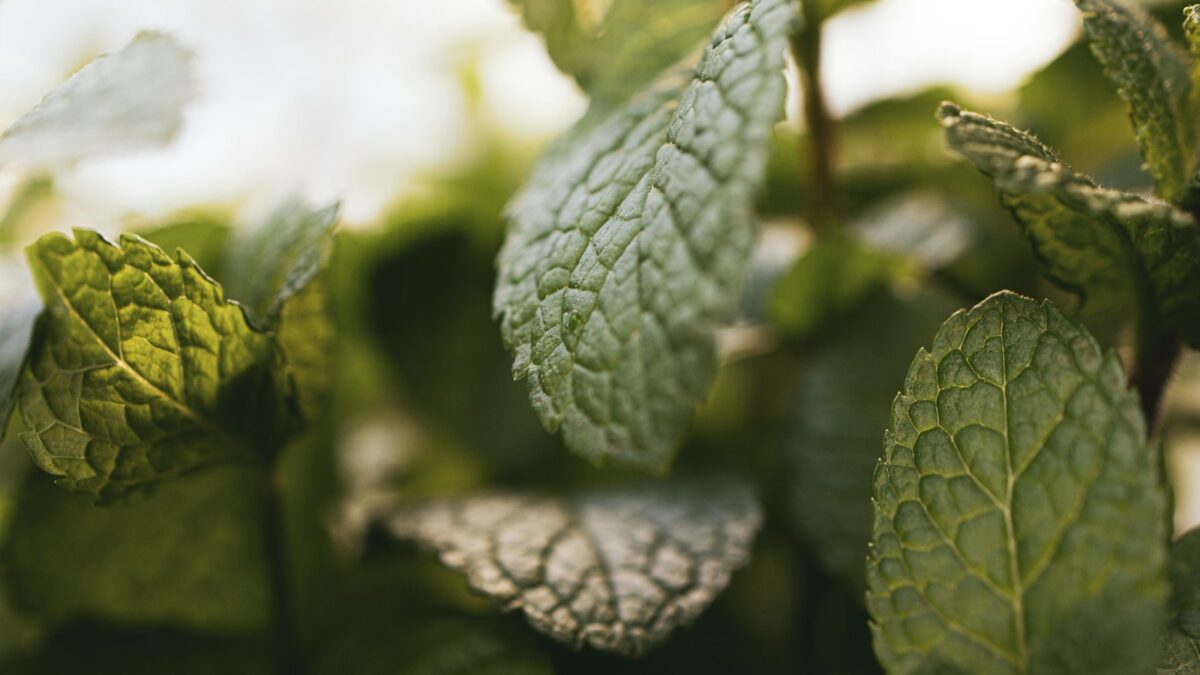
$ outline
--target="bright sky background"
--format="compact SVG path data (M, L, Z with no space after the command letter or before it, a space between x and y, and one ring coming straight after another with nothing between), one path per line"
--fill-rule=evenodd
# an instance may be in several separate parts
M554 71L537 38L526 33L504 0L108 0L3 0L0 7L0 126L6 126L96 53L118 49L142 28L169 30L197 53L202 91L177 142L165 150L84 162L58 176L71 224L106 226L133 212L152 216L197 203L232 203L253 212L264 210L289 193L298 192L316 202L342 198L348 221L367 222L424 172L461 160L472 146L456 74L467 46L481 56L485 105L497 125L511 133L538 141L559 132L583 111L584 101L571 82ZM873 99L943 81L987 91L1005 90L1056 55L1079 28L1076 13L1069 0L883 0L834 19L828 29L825 58L831 101L842 112Z

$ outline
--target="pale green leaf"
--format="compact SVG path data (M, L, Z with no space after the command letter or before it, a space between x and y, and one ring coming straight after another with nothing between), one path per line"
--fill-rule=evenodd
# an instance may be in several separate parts
M549 54L561 71L573 76L598 106L618 103L655 78L664 70L698 49L732 3L728 0L659 0L652 2L637 0L514 0L521 9L526 25L543 36Z
M871 472L879 457L879 436L889 422L890 398L904 379L907 360L956 306L945 294L928 293L903 301L887 293L877 293L823 348L811 355L811 361L800 375L786 449L793 478L790 492L795 524L826 568L844 577L861 590L863 582L863 555L871 534ZM887 339L880 339L880 326L887 326Z
M16 389L20 373L32 340L35 324L42 307L26 271L17 261L2 260L0 264L0 441L3 438L17 398Z
M731 573L748 561L751 543L761 523L761 511L750 489L733 481L695 481L584 493L567 499L525 494L501 493L440 501L403 509L386 520L395 536L414 539L436 550L444 564L465 574L471 587L509 610L521 609L536 629L568 644L636 656L666 639L675 628L693 621L728 583Z
M696 403L707 393L715 368L713 329L729 317L738 300L755 235L752 207L766 165L772 126L782 115L784 48L796 9L789 0L757 0L739 7L719 28L690 79L666 78L600 123L572 131L541 160L526 188L510 207L511 226L501 255L494 304L505 342L515 354L514 376L528 380L531 402L549 431L561 430L573 452L598 462L608 460L663 470L681 440Z
M1001 199L1021 225L1049 279L1079 294L1088 302L1130 313L1140 311L1180 330L1194 345L1200 338L1200 268L1200 251L1196 223L1190 216L1167 205L1129 194L1098 187L1089 179L1059 162L1053 152L1030 135L997 121L944 104L939 114L951 147L992 178L1001 194Z
M185 472L240 451L265 451L266 440L279 431L273 424L276 400L270 369L277 358L272 339L251 329L241 308L226 301L220 287L183 254L176 260L139 237L123 236L117 247L93 232L76 229L74 241L58 233L45 236L28 250L28 258L47 309L42 336L20 382L20 406L27 430L22 436L38 465L72 489L106 495Z
M1187 54L1171 41L1164 28L1135 3L1124 0L1074 0L1084 17L1084 27L1094 53L1128 105L1132 122L1148 168L1156 181L1159 195L1169 201L1178 202L1184 197L1195 165L1195 114L1190 107L1192 64Z
M455 617L425 617L417 621L364 621L353 627L330 647L311 671L316 675L341 675L349 672L355 675L551 675L554 671L549 659L529 640L529 636L513 630L508 626L484 620Z
M97 155L124 152L164 145L174 139L182 125L183 110L195 93L192 55L170 35L150 31L141 33L119 51L98 57L48 95L32 110L19 119L0 136L0 164L16 162L29 166L55 165Z
M311 210L297 199L289 199L274 211L263 224L245 233L239 233L229 245L222 263L223 274L221 279L229 297L250 308L255 318L266 325L274 324L284 304L316 279L327 263L332 250L332 231L338 216L339 204L333 204L318 210Z
M876 653L890 673L914 673L925 662L941 662L970 673L1058 673L1067 665L1089 663L1092 673L1143 672L1152 667L1158 622L1166 597L1166 500L1158 452L1149 446L1136 394L1128 390L1121 364L1114 354L1104 354L1090 334L1050 306L1005 291L947 319L928 351L920 350L892 407L892 422L874 478L875 522L867 566L868 596ZM1103 644L1104 662L1076 653L1089 635Z
M94 506L88 495L63 493L42 473L31 472L17 501L12 527L0 559L8 597L22 614L53 624L84 618L108 620L119 623L169 625L207 630L240 631L260 629L267 623L268 606L265 563L262 556L255 477L239 465L230 465L196 473L155 487L152 491L103 507Z

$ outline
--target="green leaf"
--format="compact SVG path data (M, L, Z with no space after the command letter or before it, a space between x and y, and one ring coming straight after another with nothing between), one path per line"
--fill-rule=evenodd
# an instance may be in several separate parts
M232 233L226 219L215 214L197 213L172 218L167 222L147 228L138 228L135 233L169 253L182 249L203 269L216 276L225 251L230 244Z
M279 325L276 331L276 339L284 357L283 369L289 378L303 416L310 421L322 418L329 406L334 377L332 363L337 341L336 331L332 318L327 274L320 274L282 305L279 314Z
M549 54L560 70L572 76L599 107L619 103L692 52L698 49L730 5L729 0L661 0L651 3L635 0L514 0L521 8L526 25L543 36Z
M362 622L343 635L317 662L312 671L315 675L352 673L358 675L551 675L554 671L548 658L524 635L504 625L484 620L453 617L427 617L420 621Z
M41 473L30 473L18 498L11 531L0 556L8 597L22 614L53 625L76 619L89 618L128 624L170 625L202 630L247 631L266 626L268 605L265 566L261 548L254 476L241 466L232 465L199 472L155 487L153 491L98 508L86 494L65 494Z
M1170 560L1170 578L1172 585L1172 605L1175 615L1160 637L1158 671L1159 675L1200 675L1200 528L1190 530L1172 545Z
M1004 291L952 316L937 333L931 351L920 350L892 407L892 422L874 478L875 520L867 567L868 597L877 655L890 673L913 673L925 661L941 662L970 673L1062 673L1064 664L1092 663L1095 673L1145 672L1153 664L1153 642L1166 594L1166 501L1158 451L1149 446L1136 394L1128 390L1118 357L1102 353L1094 338L1051 306ZM1075 652L1090 634L1106 649L1107 663L1097 664Z
M0 164L16 162L26 165L39 166L60 164L91 156L123 152L164 145L174 139L182 125L183 109L195 95L192 55L168 34L148 31L139 34L119 51L99 56L60 86L0 135Z
M903 301L888 293L876 293L813 358L800 375L786 449L792 474L791 495L794 521L826 569L846 577L861 590L863 583L863 552L871 535L871 472L879 457L879 432L888 426L890 411L889 398L904 380L906 360L937 328L956 305L945 294L928 293ZM887 339L880 339L880 326L887 326Z
M222 281L228 296L249 308L256 320L265 325L274 325L285 303L315 280L327 264L332 248L332 233L340 206L336 203L315 211L309 209L297 199L290 199L276 209L262 225L244 234L239 233L229 245L222 266Z
M522 609L531 625L563 643L636 656L665 639L676 627L692 622L726 585L732 572L748 560L751 544L761 522L761 511L749 488L732 481L694 481L585 493L568 499L505 493L453 499L402 509L387 520L396 537L414 539L436 550L444 564L466 575L471 587L509 610Z
M17 399L16 386L33 337L36 320L41 311L41 306L32 283L27 277L27 273L17 262L0 261L0 441L4 438L7 426Z
M272 425L275 401L271 372L276 356L272 339L251 329L241 308L225 300L222 290L184 253L176 260L139 237L123 235L118 248L91 231L76 230L74 241L58 233L44 236L27 251L47 311L43 334L20 381L20 407L28 431L21 435L41 469L62 477L64 486L105 496L185 472L242 451L265 451L266 440L279 430Z
M1178 202L1185 196L1195 163L1195 119L1190 105L1192 64L1188 56L1171 41L1164 28L1134 3L1117 0L1074 0L1084 17L1084 27L1095 55L1127 104L1147 166L1156 181L1159 195L1169 201Z
M789 0L757 0L739 7L717 31L689 82L667 78L600 123L571 132L541 160L526 188L510 207L510 232L500 255L494 305L506 344L515 352L514 376L528 380L531 402L549 431L561 429L571 450L596 462L610 459L640 467L664 470L682 437L694 407L710 386L716 365L713 330L736 307L755 235L752 213L754 195L763 178L772 127L782 114L784 49L796 9Z
M1053 152L1030 135L995 120L944 104L939 114L951 147L994 180L1003 201L1023 228L1049 279L1080 294L1088 303L1132 313L1139 310L1179 330L1193 344L1200 343L1200 295L1193 290L1200 286L1200 245L1197 241L1197 226L1191 217L1165 204L1096 186L1092 181L1059 162Z

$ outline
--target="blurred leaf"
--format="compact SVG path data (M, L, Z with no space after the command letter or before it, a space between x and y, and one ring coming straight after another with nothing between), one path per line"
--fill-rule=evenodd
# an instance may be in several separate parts
M240 452L262 452L277 432L270 370L276 357L271 338L250 328L241 308L226 301L221 290L189 257L174 259L139 237L123 236L118 247L90 231L76 229L74 242L61 234L46 235L29 249L29 261L47 308L44 331L20 382L21 412L29 430L21 435L41 469L61 477L65 487L107 496L182 473Z
M522 609L533 627L566 644L637 656L667 638L674 629L695 619L726 585L733 570L745 564L762 517L756 498L744 484L731 481L692 481L586 493L565 499L517 494L497 494L444 500L399 510L385 520L395 537L416 540L438 551L444 564L466 575L471 586L508 610Z
M203 269L220 280L219 268L231 239L232 232L226 219L215 214L197 213L170 218L166 223L153 226L136 228L137 234L170 254L182 249Z
M885 254L913 261L926 270L939 270L951 265L967 253L976 237L977 227L947 200L931 190L903 194L877 206L852 223L848 229L861 240L863 245Z
M847 9L873 1L874 0L809 0L814 1L818 4L820 16L824 18L828 18Z
M1054 153L1031 136L1002 123L946 104L940 114L951 147L993 179L1005 204L1021 224L1049 278L1065 288L1079 293L1086 301L1127 312L1142 311L1180 330L1192 344L1200 340L1200 296L1193 292L1200 284L1200 250L1193 218L1169 206L1126 193L1103 189L1059 162Z
M621 102L668 68L698 49L732 4L731 0L658 0L650 4L639 0L511 0L521 8L526 25L543 36L550 56L561 71L573 76L598 106L606 107Z
M260 629L267 621L266 573L260 545L256 483L253 476L240 466L226 466L197 473L156 486L154 490L108 506L94 506L88 495L64 493L42 474L30 472L19 495L9 537L2 550L3 576L9 598L21 613L55 625L82 618L140 625L156 624L226 632Z
M3 216L0 220L0 244L10 244L26 235L25 229L31 225L30 221L35 221L46 215L47 208L56 204L56 193L53 181L45 176L35 175L24 180L10 198Z
M311 671L317 675L551 675L554 671L549 661L527 637L505 625L485 620L448 617L436 617L418 621L409 616L405 621L361 621L350 629L327 650Z
M37 653L0 664L0 675L61 675L65 673L86 673L90 675L210 675L217 672L226 675L261 675L269 670L264 650L253 641L196 634L177 630L151 629L119 629L102 624L80 623L53 634Z
M297 199L290 199L275 210L263 224L253 230L236 232L226 251L221 280L229 297L249 308L256 320L266 325L274 325L285 303L315 280L328 262L332 246L332 230L337 219L339 204L334 204L313 212Z
M43 99L39 104L0 135L0 164L17 163L29 166L51 166L103 154L117 153L164 145L174 139L182 125L183 109L195 94L192 55L168 34L148 31L139 34L120 51L99 56Z
M1200 675L1200 529L1193 529L1178 539L1172 546L1169 571L1172 588L1172 607L1175 613L1171 622L1160 637L1158 670L1159 675Z
M305 418L310 421L321 419L327 414L333 387L334 365L337 337L332 318L328 281L325 274L318 274L286 302L280 309L276 340L284 356L283 368L294 386L300 408Z
M36 321L43 307L27 272L18 261L0 260L0 440L3 439L17 399L16 386L32 340Z
M825 238L814 243L786 274L779 279L772 296L769 311L771 322L781 334L791 339L809 338L819 331L828 330L855 310L872 294L889 283L900 265L898 259L865 246L848 236Z
M717 31L690 81L667 78L600 123L571 131L544 156L523 192L511 203L509 236L500 254L494 304L505 342L515 354L514 376L528 381L531 402L549 431L560 431L572 451L597 463L607 461L660 471L669 464L696 405L711 385L716 364L712 331L735 310L754 239L753 195L762 178L771 129L782 113L784 51L795 8L789 0L758 0L741 6Z
M890 419L891 398L905 378L906 361L957 307L957 303L936 290L903 301L888 293L877 293L818 351L800 377L786 449L791 469L791 493L794 521L805 538L814 546L818 559L830 571L847 579L861 592L864 584L864 562L871 531L871 475L880 455L879 440ZM887 339L881 339L881 327L886 327Z
M1195 166L1195 114L1190 105L1192 64L1188 56L1171 41L1164 28L1135 4L1112 0L1074 0L1084 17L1084 26L1094 54L1129 106L1130 114L1147 167L1155 178L1158 195L1169 201L1178 202L1183 199Z
M966 312L953 314L934 337L931 350L920 349L892 406L892 428L885 433L883 457L874 472L875 527L866 569L876 653L888 671L911 672L927 660L942 661L965 672L1124 673L1148 671L1154 657L1153 642L1166 593L1166 499L1158 453L1148 446L1137 395L1128 390L1121 364L1113 353L1103 354L1090 334L1049 305L1003 291ZM1090 635L1102 641L1102 649L1088 649Z

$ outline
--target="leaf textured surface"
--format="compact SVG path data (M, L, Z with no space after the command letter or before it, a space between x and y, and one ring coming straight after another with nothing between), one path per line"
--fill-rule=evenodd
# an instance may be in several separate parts
M1032 136L993 119L945 103L939 113L951 147L992 179L1001 193L1001 199L1021 225L1049 279L1083 296L1085 300L1130 311L1138 309L1153 313L1181 331L1193 345L1200 339L1200 296L1193 291L1200 286L1200 245L1195 222L1186 214L1166 204L1101 187L1059 162L1052 151Z
M1119 647L1118 627L1128 645L1149 644L1148 654L1122 655L1122 663L1152 664L1156 616L1165 599L1166 503L1157 452L1146 445L1144 421L1115 354L1103 355L1092 337L1049 305L1004 292L948 319L934 339L931 351L920 350L892 407L892 422L874 478L875 522L867 568L868 598L877 655L890 673L915 673L924 662L941 662L967 672L1009 673L1058 672L1063 647L1077 645L1088 635Z
M752 540L761 522L761 511L752 493L738 482L703 482L656 485L584 494L568 500L520 494L495 494L434 503L399 513L390 520L392 531L401 538L413 538L437 550L444 564L465 574L474 589L510 610L521 608L533 627L564 643L637 656L666 638L676 627L692 622L726 585L733 570L748 562Z
M1195 145L1195 120L1190 106L1192 65L1189 56L1171 40L1163 27L1136 4L1127 0L1074 0L1084 17L1084 26L1093 52L1129 107L1130 115L1146 163L1157 184L1159 196L1177 203L1185 193L1194 167Z
M528 380L531 402L548 430L560 430L571 450L594 461L608 460L662 470L681 439L695 405L709 389L715 368L713 328L727 318L739 298L755 233L751 208L766 165L772 126L782 113L784 48L796 8L785 0L758 0L735 10L718 30L690 79L667 78L597 125L574 130L541 160L528 185L510 207L510 232L501 253L494 303L505 342L515 354L514 376Z
M251 329L241 308L225 300L222 289L185 255L176 260L139 237L123 236L118 247L93 232L76 229L74 241L60 234L46 235L27 251L46 309L45 334L22 377L20 407L28 430L22 436L40 468L62 477L68 488L112 495L138 485L179 474L228 454L233 436L254 429L247 404L263 399L261 384L276 355L270 338Z

